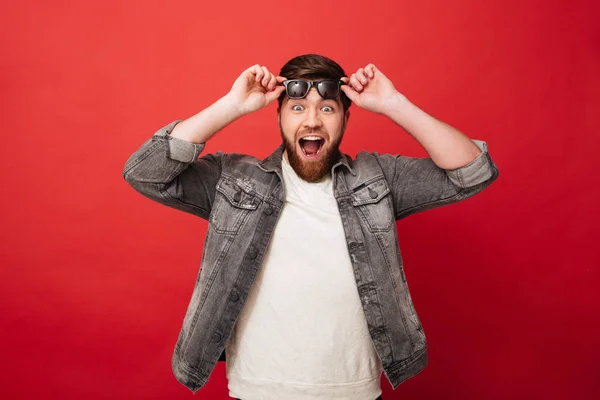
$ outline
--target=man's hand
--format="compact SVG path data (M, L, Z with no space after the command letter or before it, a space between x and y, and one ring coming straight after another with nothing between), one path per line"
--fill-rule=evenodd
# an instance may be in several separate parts
M417 140L426 150L434 163L440 168L448 170L453 170L467 165L480 155L482 151L470 138L451 126L434 118L410 102L404 95L397 91L390 80L372 64L368 64L364 69L360 68L349 78L345 77L341 78L348 85L342 85L341 90L355 103L360 107L387 116Z
M281 83L287 79L285 77L275 76L264 66L256 64L245 70L237 79L234 83L229 93L225 96L240 115L245 115L253 112L265 107L278 98L285 88Z
M341 90L355 103L360 107L373 112L387 115L392 104L396 104L399 99L406 98L396 90L392 82L373 64L369 64L364 68L359 68L356 73L352 74L349 78L345 77L341 78L347 85L342 85Z
M265 107L278 97L286 88L281 83L287 79L279 76L276 77L264 67L257 64L244 71L234 83L229 93L222 97L210 106L189 118L176 124L170 136L197 144L204 143L220 130L240 117Z

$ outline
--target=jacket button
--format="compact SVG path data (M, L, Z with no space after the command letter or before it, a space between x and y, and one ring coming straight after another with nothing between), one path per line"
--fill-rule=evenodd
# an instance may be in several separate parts
M258 253L256 249L253 249L249 251L248 256L251 259L255 259L257 257Z
M232 292L230 296L230 298L233 302L237 302L239 300L239 296L236 292Z
M375 191L369 188L369 194L372 199L376 199L378 197L378 193Z
M271 215L273 212L273 208L269 206L266 209L265 207L264 213L267 215Z
M221 335L217 333L214 333L212 337L212 341L217 343L220 342L221 338Z

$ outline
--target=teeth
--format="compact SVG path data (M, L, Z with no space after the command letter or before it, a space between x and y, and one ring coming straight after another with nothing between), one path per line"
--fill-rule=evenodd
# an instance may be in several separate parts
M301 139L306 140L315 141L323 139L317 136L308 136Z

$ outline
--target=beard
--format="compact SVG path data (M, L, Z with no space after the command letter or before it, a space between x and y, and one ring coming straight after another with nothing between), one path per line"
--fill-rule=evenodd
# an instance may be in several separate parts
M336 141L332 142L325 148L325 143L320 151L321 157L317 160L305 160L302 155L298 153L297 148L298 139L296 137L292 143L284 134L282 127L280 122L279 126L284 147L288 157L289 163L299 177L304 180L311 183L319 182L330 173L332 167L338 160L340 156L339 146L343 136L343 129ZM306 133L319 133L311 131ZM301 136L302 134L297 135Z

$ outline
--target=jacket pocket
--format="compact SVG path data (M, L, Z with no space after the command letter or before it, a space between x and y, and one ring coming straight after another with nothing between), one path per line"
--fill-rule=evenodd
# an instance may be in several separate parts
M382 232L389 231L394 224L393 207L390 197L390 190L384 177L380 176L362 184L353 189L351 196L353 205L363 221L365 222L370 232Z
M241 186L237 182L225 177L223 177L217 182L215 200L209 220L209 224L214 228L216 232L224 234L236 234L241 228L251 212L257 209L260 199L246 188Z

